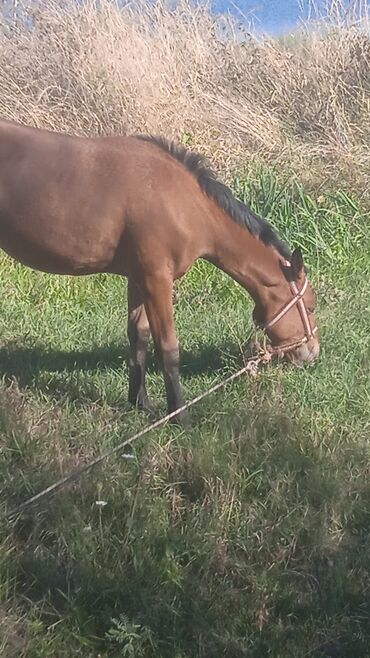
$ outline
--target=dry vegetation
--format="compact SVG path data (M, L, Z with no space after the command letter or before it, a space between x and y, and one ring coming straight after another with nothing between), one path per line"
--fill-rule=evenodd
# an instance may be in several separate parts
M121 6L109 0L86 0L82 3L30 0L23 3L4 2L2 13L0 115L41 126L87 134L95 133L152 132L183 140L208 154L217 167L228 170L252 158L266 159L297 173L304 183L319 185L329 180L349 184L361 192L368 187L370 119L370 40L366 2L351 3L352 10L345 11L337 0L328 7L328 20L309 24L287 39L258 38L230 19L213 17L206 6L195 7L185 0L171 11L164 0L158 2L140 1Z

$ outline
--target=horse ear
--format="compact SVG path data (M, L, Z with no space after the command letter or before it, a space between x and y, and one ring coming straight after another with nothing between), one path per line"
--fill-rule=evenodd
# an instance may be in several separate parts
M298 248L293 251L291 258L291 269L293 276L295 280L302 278L305 274L305 270L304 265L302 251Z

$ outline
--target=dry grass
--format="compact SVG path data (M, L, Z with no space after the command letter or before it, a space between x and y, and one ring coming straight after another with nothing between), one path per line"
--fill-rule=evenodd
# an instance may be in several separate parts
M290 39L262 39L244 31L229 18L216 19L204 4L195 8L186 0L170 11L163 0L154 3L144 0L121 6L109 0L86 0L82 3L26 0L23 4L17 3L15 15L13 3L3 3L1 44L0 115L25 122L85 134L120 133L138 131L160 133L185 141L204 151L224 170L255 156L294 169L304 182L319 184L325 179L343 179L361 191L368 187L370 119L370 51L369 22L364 2L354 3L351 14L341 9L338 0L331 3L328 20L309 24Z
M12 658L26 656L30 637L30 634L27 621L21 613L9 610L5 605L0 605L0 655L4 658ZM11 550L10 545L8 550Z

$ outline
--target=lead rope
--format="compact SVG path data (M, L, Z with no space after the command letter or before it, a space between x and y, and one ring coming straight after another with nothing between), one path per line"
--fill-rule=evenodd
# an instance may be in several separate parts
M242 375L247 372L255 374L260 362L267 363L271 358L267 350L259 355L248 358L246 364L243 368L196 397L176 410L159 419L116 446L85 465L63 477L23 502L11 510L0 515L0 519L7 519L13 517L27 508L32 504L59 489L68 483L79 479L85 472L89 471L116 453L127 447L152 430L157 428L163 425L184 411L190 408L213 393L229 384Z

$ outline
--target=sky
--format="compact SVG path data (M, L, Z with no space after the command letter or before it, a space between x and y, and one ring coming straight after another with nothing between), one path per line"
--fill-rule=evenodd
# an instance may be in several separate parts
M303 15L307 16L313 4L312 0L211 0L212 7L215 12L222 12L229 11L240 18L244 15L248 21L253 21L254 28L258 31L265 32L276 35L292 30L299 26L299 21L302 16L302 5L303 7ZM315 0L314 4L320 9L324 10L326 4L326 0ZM344 0L348 5L350 0ZM368 4L370 5L370 0L368 0Z

